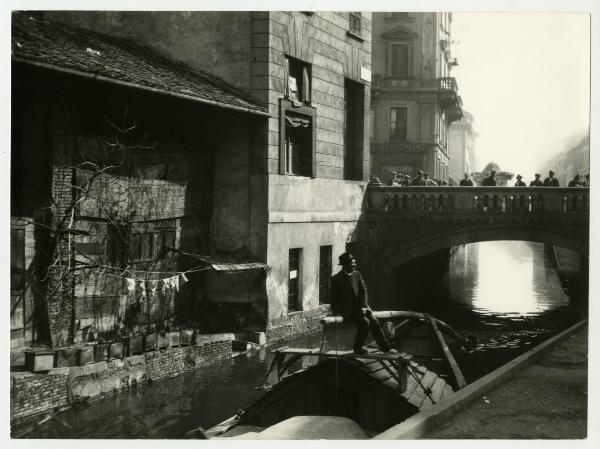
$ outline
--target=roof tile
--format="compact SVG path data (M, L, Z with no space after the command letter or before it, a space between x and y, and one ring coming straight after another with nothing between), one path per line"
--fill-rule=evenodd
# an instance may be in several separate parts
M56 22L33 17L26 13L13 13L12 30L12 56L14 60L78 72L84 75L97 76L118 82L167 94L172 94L230 109L242 110L252 113L267 115L266 109L245 98L245 94L228 85L223 81L204 73L197 71L182 63L172 61L154 50L129 40L78 28Z

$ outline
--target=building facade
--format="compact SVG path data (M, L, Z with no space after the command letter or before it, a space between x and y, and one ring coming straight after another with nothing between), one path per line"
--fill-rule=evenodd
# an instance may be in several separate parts
M58 216L73 214L66 219L75 229L59 252L66 263L94 259L94 267L86 278L59 278L62 299L51 299L52 280L37 290L36 306L53 346L70 343L81 336L81 326L112 327L131 306L142 308L164 280L161 276L187 274L185 287L173 292L170 310L177 320L212 331L265 331L271 340L318 329L318 317L327 311L329 279L336 268L336 257L351 246L370 169L368 138L371 30L370 13L350 12L53 12L13 18L13 70L23 76L13 77L13 110L19 119L13 121L14 151L12 196L29 195L21 204L32 204L30 210L13 210L13 232L26 237L14 251L15 271L28 269L35 258L41 265L43 222L34 216L60 196ZM73 196L84 182L72 162L62 163L62 154L86 154L94 162L116 142L102 140L104 127L116 124L124 106L137 130L147 130L150 143L135 141L135 157L128 155L115 185L149 184L123 193L113 185L95 183L93 199L110 197L112 210L123 223L101 219L99 200L74 209ZM118 266L115 257L130 270L154 275L131 284L132 273L98 283L99 272L108 280L103 266ZM28 163L44 146L32 136L61 134L39 162L39 171ZM123 255L109 248L110 237L119 236L124 222L129 232ZM32 196L27 184L48 168L52 174ZM54 58L45 59L43 42L59 42ZM36 340L31 331L24 339L25 346ZM230 267L233 274L221 275L222 267ZM30 320L14 315L15 323ZM51 33L58 29L64 42ZM207 269L189 273L200 265Z
M473 115L463 110L463 118L450 124L448 141L449 149L449 176L448 183L451 185L457 185L464 176L464 174L471 174L475 164L475 141L477 134L473 128Z
M580 175L582 181L585 181L585 175L590 175L590 144L589 135L587 135L546 161L542 168L541 173L543 177L547 176L547 171L552 170L556 172L555 176L558 180L560 185L566 187L576 174Z
M372 173L379 177L388 179L394 170L414 177L419 169L429 173L430 178L447 181L449 176L449 125L462 118L462 103L456 81L451 75L451 68L458 63L451 55L451 13L438 13L389 12L373 14L373 77L371 111L372 120L370 133L371 143Z

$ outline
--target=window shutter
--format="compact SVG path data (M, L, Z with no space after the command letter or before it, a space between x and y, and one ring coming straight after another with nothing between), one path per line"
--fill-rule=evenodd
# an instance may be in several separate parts
M305 65L302 70L302 94L303 98L300 100L304 102L310 103L311 99L310 84L310 79L308 71L308 69Z
M361 13L359 12L350 12L349 15L349 31L355 34L360 35L361 31Z
M289 67L289 60L286 56L284 66L284 96L285 98L289 98L289 78L290 74Z

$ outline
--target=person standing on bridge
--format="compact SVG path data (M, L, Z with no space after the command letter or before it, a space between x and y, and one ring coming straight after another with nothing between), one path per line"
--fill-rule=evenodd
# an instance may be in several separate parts
M578 174L576 174L573 179L568 183L568 187L581 187L583 186L580 179L580 175Z
M394 170L393 175L388 182L388 186L400 186L401 182L400 178L398 177L398 173L395 171Z
M428 186L438 186L438 183L431 179L429 179L429 174L426 172L423 173L423 178L425 181L425 185Z
M411 181L411 185L414 186L426 186L426 181L424 177L423 176L424 174L422 170L419 170L416 177Z
M559 183L557 179L555 178L554 177L555 172L551 170L550 170L548 174L549 176L544 180L543 185L543 186L550 187L559 187Z
M517 178L517 182L515 183L515 187L526 187L526 183L522 181L522 177L519 173L516 177Z
M491 170L490 175L483 180L482 185L485 186L497 186L497 180L495 176L496 175L496 171L495 170Z
M464 178L460 181L459 186L473 186L473 182L470 178L468 173L464 173Z
M379 322L373 315L367 301L367 289L361 274L356 268L356 261L351 253L344 253L338 257L342 269L332 277L330 291L330 301L332 308L332 313L343 317L345 321L351 321L358 327L353 347L355 353L364 353L368 351L363 347L370 329L379 348L384 352L392 351Z
M541 178L541 174L537 173L535 175L535 179L531 181L529 185L530 187L543 186L543 183L540 178Z

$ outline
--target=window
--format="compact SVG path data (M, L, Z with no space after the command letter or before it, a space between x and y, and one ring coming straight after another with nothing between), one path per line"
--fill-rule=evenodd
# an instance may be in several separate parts
M345 108L344 135L345 139L344 158L344 179L353 180L360 180L363 178L362 167L363 161L364 131L364 85L345 78Z
M349 31L354 34L356 35L360 35L361 33L361 12L350 12L349 15Z
M299 288L300 278L301 257L302 249L300 248L289 249L289 259L288 282L288 313L290 312L302 310L302 307Z
M404 78L408 78L409 74L409 45L406 43L390 43L390 59L389 72L390 76Z
M295 106L299 106L302 104L310 104L311 100L311 65L290 56L286 56L287 71L287 75L285 93L285 97L294 103Z
M395 141L403 141L407 140L407 108L403 107L398 108L390 108L390 140Z
M326 246L321 246L320 249L319 272L319 303L322 304L328 303L332 271L332 248L331 244Z
M316 176L316 166L315 161L316 157L315 150L316 146L315 142L316 136L314 123L315 109L307 106L295 106L291 100L280 99L280 136L279 169L280 174L284 174L311 177Z
M174 248L175 244L175 229L170 226L166 226L149 231L132 232L129 241L129 262L136 262L150 261L159 258L163 249L166 247Z

